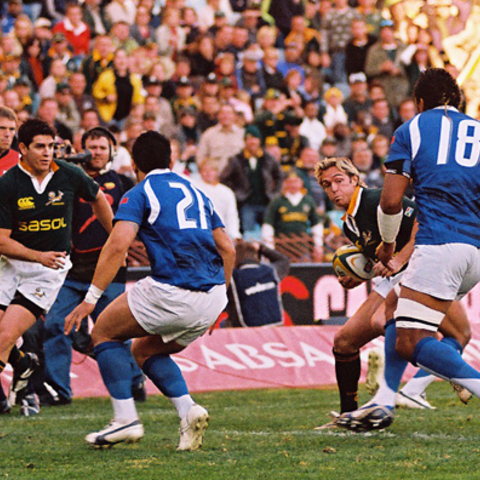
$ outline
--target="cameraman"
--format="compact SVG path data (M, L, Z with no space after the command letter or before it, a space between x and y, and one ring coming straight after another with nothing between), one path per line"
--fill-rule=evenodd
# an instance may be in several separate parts
M46 381L56 393L40 394L41 405L63 405L71 403L70 368L72 357L72 343L77 350L87 352L89 347L89 337L85 335L88 323L78 333L71 333L68 337L64 333L64 321L67 314L83 300L91 281L101 249L108 238L108 234L95 216L90 205L79 198L75 198L72 232L72 245L71 260L73 264L54 304L46 316L44 348L45 352L45 367ZM116 142L115 138L110 131L102 127L94 127L82 135L82 147L86 153L66 157L66 159L80 162L84 171L99 184L114 212L116 211L124 190L120 176L110 168ZM126 267L123 267L101 297L92 315L93 322L105 307L125 290L126 274ZM132 356L131 367L135 372L132 390L136 399L145 399L144 378Z

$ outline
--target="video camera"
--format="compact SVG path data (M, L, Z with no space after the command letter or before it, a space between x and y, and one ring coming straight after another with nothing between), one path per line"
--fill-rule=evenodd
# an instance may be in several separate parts
M67 143L55 143L54 148L54 160L63 160L71 163L78 164L84 164L90 162L92 159L92 154L89 150L79 153L74 153L71 144Z

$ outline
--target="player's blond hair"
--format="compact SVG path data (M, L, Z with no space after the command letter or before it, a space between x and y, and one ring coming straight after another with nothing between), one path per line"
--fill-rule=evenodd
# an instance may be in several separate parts
M315 169L315 175L319 184L322 185L321 180L322 173L330 168L335 167L340 171L346 174L351 178L356 178L359 186L366 187L366 185L361 179L359 171L351 161L350 159L343 157L330 157L332 158L327 158L317 163Z

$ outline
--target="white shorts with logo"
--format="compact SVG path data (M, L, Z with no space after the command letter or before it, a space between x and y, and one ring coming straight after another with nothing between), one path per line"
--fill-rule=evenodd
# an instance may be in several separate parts
M457 243L440 245L417 245L402 279L402 285L413 290L424 293L441 300L459 300L473 288L480 280L480 249L468 244Z
M127 293L128 305L135 319L145 331L153 335L160 335L165 343L173 341L181 345L186 346L202 335L216 320L227 304L226 285L218 285L206 292L192 291L159 282L150 277L146 277L135 284Z
M392 289L394 289L401 281L404 273L403 271L389 277L376 277L372 280L373 286L373 290L385 299Z
M47 312L52 306L65 279L68 272L72 265L68 256L65 259L65 265L63 268L56 270L46 267L39 263L16 260L1 256L0 259L0 305L7 306L11 303L16 291L20 292L24 297Z

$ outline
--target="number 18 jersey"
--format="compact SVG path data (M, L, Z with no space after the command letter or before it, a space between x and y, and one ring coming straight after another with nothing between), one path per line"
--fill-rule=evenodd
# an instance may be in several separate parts
M225 283L222 259L216 248L212 231L224 225L214 210L212 202L201 192L192 185L190 181L168 170L154 170L148 174L146 178L123 196L116 214L114 221L130 221L139 225L138 236L144 243L151 265L151 276L157 281L193 291L207 291L214 286Z
M403 162L402 169L404 174L412 178L415 192L415 202L418 208L419 231L416 236L416 244L439 245L449 243L465 243L480 247L480 122L460 112L452 107L438 107L418 115L397 129L388 157L385 164L388 172L395 166L395 173L398 173L398 164Z

